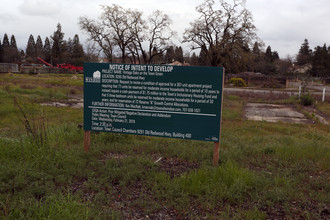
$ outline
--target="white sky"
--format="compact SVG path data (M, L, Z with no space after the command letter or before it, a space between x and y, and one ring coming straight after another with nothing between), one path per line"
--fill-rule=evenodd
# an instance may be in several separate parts
M4 33L7 33L8 37L15 35L18 47L25 50L29 35L32 34L36 40L39 34L44 42L46 36L51 36L56 29L57 23L61 23L65 39L72 38L76 34L78 34L83 44L87 37L79 28L78 21L79 17L85 15L91 18L97 18L101 13L100 5L105 5L118 4L125 8L137 9L144 12L145 17L156 10L160 10L169 15L173 22L172 29L178 33L178 38L173 41L178 45L184 31L188 26L190 22L194 21L197 17L195 7L203 2L203 0L90 0L14 0L8 1L2 0L2 6L0 9L0 39L2 43ZM254 19L254 23L258 29L257 33L260 39L262 39L266 46L270 45L273 51L277 50L283 59L287 55L296 55L305 38L309 40L312 50L316 46L325 44L330 45L330 0L247 0L247 8L252 12ZM183 45L184 50L188 50L188 44Z

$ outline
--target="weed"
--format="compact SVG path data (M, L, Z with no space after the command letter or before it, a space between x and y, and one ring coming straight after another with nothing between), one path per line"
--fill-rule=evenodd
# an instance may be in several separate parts
M311 95L310 93L306 93L306 94L301 95L300 99L300 103L305 106L308 106L313 105L314 101L314 99Z

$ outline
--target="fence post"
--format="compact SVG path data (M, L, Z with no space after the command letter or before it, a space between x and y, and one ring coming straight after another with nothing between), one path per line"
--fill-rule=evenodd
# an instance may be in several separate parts
M323 91L322 102L326 101L325 100L325 94L326 88L324 86Z

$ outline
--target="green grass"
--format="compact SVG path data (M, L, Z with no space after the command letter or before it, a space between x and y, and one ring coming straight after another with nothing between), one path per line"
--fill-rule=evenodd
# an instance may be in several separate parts
M242 118L244 104L244 100L237 96L224 96L224 103L219 166L214 168L211 164L214 143L107 133L91 133L91 149L89 153L83 153L83 130L76 125L83 123L83 109L58 108L39 105L34 96L46 101L54 100L54 96L49 95L55 88L42 86L47 82L57 83L61 81L61 85L56 91L64 94L72 88L71 75L57 75L53 74L39 77L27 75L9 75L1 76L2 84L9 85L10 94L6 90L6 86L0 87L0 219L105 219L158 218L164 217L196 219L204 218L211 219L282 219L326 219L330 201L330 149L330 126L320 124L304 125L247 121ZM28 132L24 125L25 119L13 100L14 96L28 119L34 133ZM327 113L328 103L318 105L319 110ZM161 157L160 162L154 162Z

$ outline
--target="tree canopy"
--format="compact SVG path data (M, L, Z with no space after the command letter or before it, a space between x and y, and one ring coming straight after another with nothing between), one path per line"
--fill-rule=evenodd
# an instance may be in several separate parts
M305 39L303 44L302 44L300 48L296 60L297 58L297 64L301 66L309 63L312 61L312 51L309 46L309 43L307 39Z
M169 45L171 37L173 37L175 33L171 30L170 26L172 22L169 17L169 16L158 10L154 12L146 19L143 18L143 13L137 10L127 9L114 4L111 6L102 6L102 13L98 20L91 19L86 17L81 17L79 20L80 28L88 34L91 40L97 43L100 49L106 56L110 62L112 62L116 54L120 56L122 63L128 62L137 63L152 63L154 58L163 55Z
M183 42L191 43L191 49L199 49L203 51L207 64L214 66L224 66L228 69L231 69L230 63L234 62L244 62L245 58L245 53L248 49L249 45L252 45L252 41L257 39L256 31L251 12L246 9L245 4L245 0L234 0L232 5L223 0L219 0L219 4L217 4L212 0L205 0L202 4L196 7L196 10L199 15L198 19L191 23L189 28L185 30Z

